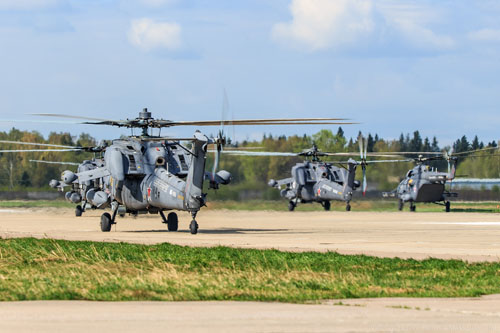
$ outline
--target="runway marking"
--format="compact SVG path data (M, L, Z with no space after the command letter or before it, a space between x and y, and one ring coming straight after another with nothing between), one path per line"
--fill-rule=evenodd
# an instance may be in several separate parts
M424 224L441 225L462 225L481 226L500 226L500 222L481 222L476 221L472 222L424 222L420 224Z
M0 213L25 213L26 211L11 209L0 209Z

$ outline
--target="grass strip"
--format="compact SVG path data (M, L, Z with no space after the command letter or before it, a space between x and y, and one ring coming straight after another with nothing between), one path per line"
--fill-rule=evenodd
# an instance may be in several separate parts
M236 249L227 247L197 248L173 245L166 243L152 246L121 243L110 243L25 238L0 240L0 301L37 300L89 300L112 301L149 300L188 301L201 300L230 300L253 301L306 302L337 298L382 297L460 297L500 293L500 263L466 263L461 261L431 259L423 261L379 258L360 255L342 255L335 253L294 253L269 250Z
M232 210L259 211L288 211L288 202L285 200L274 201L270 200L251 200L247 201L208 201L208 210L219 210L223 209ZM0 201L0 208L70 208L74 209L76 205L63 200L36 200L30 201L24 200L9 200L5 201ZM357 211L382 212L397 212L397 201L393 200L359 200L351 202L352 210ZM500 213L500 202L452 202L452 212L472 212L495 213ZM417 203L417 212L444 212L444 207L435 204ZM298 211L324 211L323 207L316 202L311 204L299 204L296 209ZM331 201L331 211L345 211L345 202ZM405 211L409 211L408 203L405 207Z

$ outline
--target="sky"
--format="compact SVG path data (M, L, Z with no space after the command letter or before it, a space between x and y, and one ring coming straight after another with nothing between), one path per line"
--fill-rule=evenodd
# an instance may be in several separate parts
M75 135L85 131L100 139L110 139L130 131L83 125L31 123L22 120L39 120L32 113L60 113L112 119L134 118L143 107L148 107L154 117L175 120L212 120L221 118L224 89L227 93L232 118L301 117L346 117L362 124L343 126L347 136L355 137L358 131L376 133L385 138L398 138L400 134L419 130L423 136L436 136L441 144L448 144L462 135L472 138L476 134L484 141L499 140L500 118L500 0L219 0L0 0L0 120L0 130L7 130L14 126L21 129L35 129L46 135L51 131L68 131ZM319 126L260 127L246 126L233 129L237 140L260 138L263 133L282 134L311 134L319 131ZM167 135L191 135L196 128L172 128L161 133ZM218 128L203 128L204 133L215 133Z

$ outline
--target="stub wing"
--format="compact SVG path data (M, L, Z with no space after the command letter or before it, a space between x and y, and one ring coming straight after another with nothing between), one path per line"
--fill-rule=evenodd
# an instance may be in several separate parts
M108 176L110 175L110 171L105 167L100 167L102 168L97 168L95 169L82 172L75 174L78 176L77 181L79 182L83 182L92 180Z
M271 179L268 184L269 186L278 188L278 189L285 185L289 188L293 181L293 178L284 178L286 179L277 180Z

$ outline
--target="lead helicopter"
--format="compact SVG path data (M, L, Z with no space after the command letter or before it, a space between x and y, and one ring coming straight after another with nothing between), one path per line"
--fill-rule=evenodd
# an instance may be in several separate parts
M288 199L288 210L293 212L299 203L320 203L327 212L331 207L330 201L344 201L346 211L350 211L353 192L361 186L361 182L355 179L357 166L361 166L363 173L363 195L366 191L367 186L366 173L366 165L374 163L391 162L400 160L376 160L368 161L366 156L387 157L397 157L381 153L367 153L367 140L360 135L358 139L361 159L357 161L351 158L346 161L334 161L328 162L322 161L320 157L335 156L357 156L357 153L335 152L326 152L320 151L314 142L312 148L296 153L289 152L225 151L223 153L234 155L251 156L274 156L293 157L298 156L306 158L303 162L297 163L291 170L291 177L278 180L270 179L268 185L279 190L281 197Z
M222 128L216 138L210 138L196 130L192 138L179 138L156 136L152 135L152 130L177 126L272 125L302 125L351 124L340 118L303 118L257 119L193 121L176 121L160 119L154 119L148 110L144 109L136 119L114 120L55 114L35 114L40 116L84 119L80 124L101 125L141 129L141 135L114 140L109 146L89 147L78 147L46 144L46 149L0 150L0 152L78 151L90 151L101 155L78 165L77 173L66 169L62 174L60 180L52 180L49 185L62 191L69 186L66 198L76 204L81 202L88 203L97 208L111 208L111 214L106 212L101 215L100 224L102 232L109 232L119 211L134 214L144 213L159 214L170 231L178 231L178 217L174 211L165 216L164 212L174 210L190 212L192 219L189 228L192 235L198 232L197 214L201 208L206 205L207 194L202 191L204 181L208 181L210 189L216 189L231 182L231 174L224 170L217 171L218 163L225 141ZM207 149L210 144L215 145L214 165L212 171L205 171ZM9 142L28 145L41 145L35 143L19 142ZM190 147L182 144L185 140L190 143ZM76 214L86 206L79 207Z

